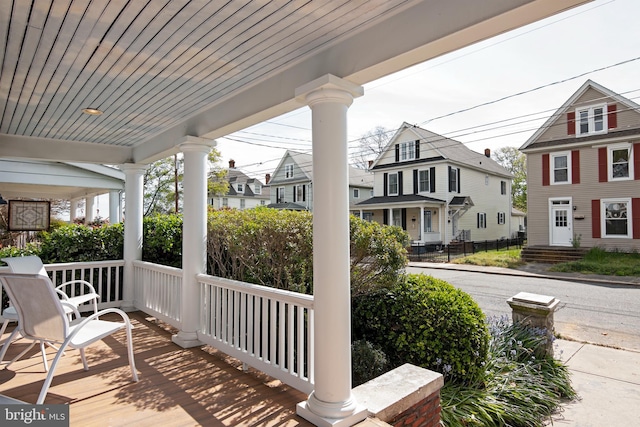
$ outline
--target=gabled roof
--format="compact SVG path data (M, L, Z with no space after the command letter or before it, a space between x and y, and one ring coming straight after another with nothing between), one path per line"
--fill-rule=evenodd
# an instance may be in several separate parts
M269 189L258 179L250 177L241 171L234 168L227 169L227 174L225 178L230 184L226 196L243 196L269 199L269 193L264 191ZM259 183L262 188L262 194L255 194L252 187L246 184L254 184ZM242 194L238 194L238 193L232 184L244 183L244 189Z
M297 177L292 180L286 180L287 184L289 182L293 183L303 181L313 181L313 163L312 154L299 152L291 150L288 150L283 156L278 165L272 174L272 179L269 185L274 184L281 184L285 181L277 179L278 172L283 166L288 158L291 158L296 165L304 172L304 179ZM374 178L372 173L365 170L349 166L349 186L360 187L373 188L373 184Z
M520 151L528 148L532 148L532 145L536 143L538 138L558 120L563 120L564 116L574 105L579 98L591 88L603 94L605 97L610 98L632 110L640 111L640 106L634 102L589 79L559 108L555 111L539 129L520 147ZM595 139L604 137L600 135ZM571 140L577 139L572 136ZM583 137L587 138L588 136Z
M432 149L439 154L438 160L447 160L456 164L470 167L506 177L512 176L508 171L492 159L470 149L463 143L408 123L404 122L388 143L384 150L373 163L371 169L381 168L382 165L378 165L379 160L400 141L398 141L401 135L407 130L412 131L421 142L421 152L427 151L423 149ZM394 165L398 165L414 163L426 163L434 159L418 159L411 162L394 163Z

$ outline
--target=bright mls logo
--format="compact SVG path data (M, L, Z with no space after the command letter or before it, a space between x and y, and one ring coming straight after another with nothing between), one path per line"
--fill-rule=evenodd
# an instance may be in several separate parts
M69 409L68 405L33 405L27 404L23 405L15 404L9 405L0 405L0 426L23 426L27 425L31 426L64 427L69 427Z

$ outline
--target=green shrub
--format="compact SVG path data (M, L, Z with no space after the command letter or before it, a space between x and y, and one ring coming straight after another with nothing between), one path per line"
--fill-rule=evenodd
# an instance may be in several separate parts
M41 257L44 263L76 262L110 260L123 258L123 224L117 224L96 228L88 227L83 225L69 224L41 234L40 252L36 254Z
M149 262L181 268L182 256L183 231L182 229L183 223L181 215L156 215L143 218L143 238L142 259Z
M380 347L388 357L392 367L409 363L440 372L449 380L468 383L476 381L482 377L487 354L489 336L482 311L469 295L445 282L426 275L410 275L388 290L379 289L352 299L352 323L354 339L365 339Z
M393 226L383 226L377 223L363 220L351 215L350 226L351 286L352 295L367 293L376 288L388 288L394 285L401 277L407 262L407 253L405 248L409 245L409 235L399 227Z
M308 212L289 211L264 208L257 208L243 211L227 209L214 211L209 214L208 233L208 267L211 274L248 282L305 293L312 293L313 267L312 214ZM388 227L351 217L350 223L351 243L351 286L353 294L357 294L376 287L388 287L397 281L407 261L405 247L408 241L407 234L398 227Z
M352 376L353 388L381 375L389 370L388 367L389 363L385 354L380 348L365 340L357 340L351 344L352 364Z
M257 284L295 291L310 293L312 284L312 215L308 212L302 212L260 208L241 211L230 209L217 210L210 213L208 227L208 264L211 274Z

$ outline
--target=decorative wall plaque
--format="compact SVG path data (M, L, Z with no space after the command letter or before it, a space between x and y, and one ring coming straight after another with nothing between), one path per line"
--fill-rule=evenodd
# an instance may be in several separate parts
M9 231L33 231L48 230L50 223L50 201L33 201L9 200Z

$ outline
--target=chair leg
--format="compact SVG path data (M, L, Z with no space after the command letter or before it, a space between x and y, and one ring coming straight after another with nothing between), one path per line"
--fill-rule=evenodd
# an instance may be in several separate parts
M44 368L45 372L48 372L49 367L48 366L47 357L46 359L45 341L40 341L40 345L41 353L43 361Z
M12 343L16 335L20 332L20 328L17 326L12 332L10 335L4 343L1 350L0 351L0 362L2 362L10 344Z
M7 364L5 368L7 368L16 361L18 360L24 355L32 348L33 348L36 342L37 341L32 341L30 345L24 350L10 361Z
M9 319L5 319L3 323L1 328L0 329L0 338L3 335L10 321Z
M138 382L138 378L137 371L135 365L133 350L131 327L126 326L127 341L128 353L129 362L132 373L132 375L134 382Z
M84 348L81 348L79 349L80 353L84 368L85 371L88 371L89 369L87 362Z
M51 384L56 368L60 358L61 358L68 343L65 341L60 347L53 360L50 368L44 382L37 400L36 404L43 404L49 388Z

